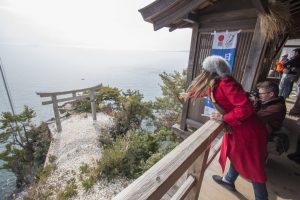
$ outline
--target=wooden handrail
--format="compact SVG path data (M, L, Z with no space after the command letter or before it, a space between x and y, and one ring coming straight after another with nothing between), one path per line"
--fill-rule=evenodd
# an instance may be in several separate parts
M147 171L121 192L113 199L118 200L138 200L151 199L156 200L162 198L168 191L185 172L188 172L188 176L191 175L196 178L192 188L186 186L190 191L187 195L187 199L197 199L199 193L203 177L204 171L207 166L207 161L210 144L224 128L223 123L214 120L210 120L206 123L169 153ZM185 191L180 190L181 194L177 196L186 196ZM199 163L203 163L199 167ZM192 165L197 164L197 167Z

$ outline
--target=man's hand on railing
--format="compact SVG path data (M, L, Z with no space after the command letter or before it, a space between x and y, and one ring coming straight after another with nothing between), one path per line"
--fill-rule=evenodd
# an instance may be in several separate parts
M223 121L223 115L221 113L217 112L213 112L210 116L210 119L214 119L219 121Z

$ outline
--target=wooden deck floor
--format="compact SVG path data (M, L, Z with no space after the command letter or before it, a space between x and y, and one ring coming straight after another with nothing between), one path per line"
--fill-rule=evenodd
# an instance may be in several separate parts
M284 200L282 199L300 200L300 166L286 157L286 152L280 156L275 155L271 155L268 160L266 167L267 175L268 178L267 185L269 196L269 200ZM199 200L236 200L255 199L253 191L251 182L239 177L236 182L236 188L238 192L231 192L225 189L221 186L217 184L212 180L211 176L215 174L222 175L221 168L218 162L218 154L205 173L204 179L200 193ZM296 125L296 119L298 118L291 117L287 115L283 125L288 128L290 131L289 137L290 141L290 147L288 153L295 151L296 141L298 135L300 135L300 127ZM292 97L287 100L287 107L289 111L295 101L296 97Z

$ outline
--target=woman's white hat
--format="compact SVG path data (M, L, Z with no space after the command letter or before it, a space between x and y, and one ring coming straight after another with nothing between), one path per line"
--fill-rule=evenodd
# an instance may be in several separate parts
M205 58L202 65L203 69L212 73L216 73L217 75L222 77L231 74L228 62L222 57L221 56L217 56L213 55L214 56L209 56Z

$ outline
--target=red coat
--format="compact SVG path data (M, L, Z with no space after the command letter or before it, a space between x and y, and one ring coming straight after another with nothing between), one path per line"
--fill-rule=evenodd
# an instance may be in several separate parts
M263 123L258 118L254 112L253 107L246 94L240 84L236 83L231 77L224 77L219 82L214 91L214 96L218 104L227 112L224 116L224 121L230 125L232 129L232 133L230 134L224 133L219 161L224 172L227 156L241 176L254 182L261 183L266 183L265 165L265 161L267 154L267 150L266 146L267 142L266 129Z

